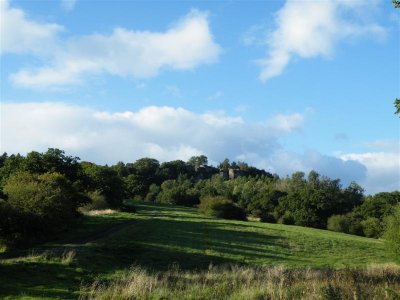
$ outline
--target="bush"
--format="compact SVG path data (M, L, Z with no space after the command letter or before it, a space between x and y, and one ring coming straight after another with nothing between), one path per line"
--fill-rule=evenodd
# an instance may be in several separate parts
M201 199L199 207L199 212L202 214L218 218L229 219L242 220L246 220L246 214L244 210L234 204L233 202L222 196L209 196Z
M360 217L353 213L348 213L344 215L334 215L329 218L327 224L327 229L333 231L346 233L356 235L364 235L363 228Z
M282 224L289 225L293 225L295 223L293 215L288 211L285 211L284 215L283 215L278 219L277 223Z
M23 239L28 243L32 240L41 239L47 235L65 229L77 214L76 209L82 203L85 198L76 192L71 183L62 175L58 173L45 173L41 175L37 175L26 172L18 172L8 178L4 187L4 191L7 196L7 201L2 201L0 208L0 233L2 237L10 243L17 243Z
M21 240L26 235L25 232L30 228L33 233L33 228L37 228L35 227L32 221L37 221L32 215L24 214L13 208L10 204L3 200L0 200L0 240L4 243L9 245L11 244L15 244ZM29 220L29 222L25 221Z
M82 210L84 211L97 210L101 210L105 209L110 208L110 206L106 200L105 196L103 195L98 191L88 192L88 196L91 202L81 207Z
M344 215L334 215L330 217L327 222L327 229L331 231L347 233L349 232L349 219Z
M388 216L385 220L385 230L383 236L385 238L387 246L388 251L392 253L397 260L400 260L400 204L395 207L395 208L392 215Z
M145 201L154 202L156 201L157 197L161 190L161 189L158 185L153 183L153 184L150 185L149 190L145 198Z
M40 175L36 175L25 172L19 172L9 178L4 187L4 191L7 195L7 201L11 206L19 211L26 213L31 213L36 216L42 218L45 223L62 225L67 223L72 219L75 214L77 206L80 204L76 199L78 195L74 190L70 182L62 175L58 173L47 173Z
M382 222L377 218L373 217L370 217L365 220L361 221L361 225L363 230L363 232L366 237L377 238L381 236L383 230L382 226Z
M191 182L188 180L178 181L180 180L165 180L161 185L161 190L157 196L157 200L162 203L167 203L175 205L193 206L199 203L199 197L197 192L192 186Z
M261 215L260 220L261 222L272 223L276 223L276 219L275 218L272 214L266 213Z

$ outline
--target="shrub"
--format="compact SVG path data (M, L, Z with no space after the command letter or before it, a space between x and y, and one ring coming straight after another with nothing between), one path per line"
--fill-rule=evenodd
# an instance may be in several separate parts
M327 229L333 231L340 232L357 235L364 235L363 228L360 217L353 213L348 213L344 215L334 215L329 218L327 224Z
M295 223L293 215L288 211L284 211L286 212L279 218L277 223L282 224L289 225L293 225Z
M98 191L88 192L88 196L91 202L85 205L80 208L81 209L84 211L97 210L101 210L109 208L110 206L106 200L104 195L103 195Z
M361 221L361 225L363 230L363 232L366 237L377 238L381 236L382 232L382 223L379 219L374 217L370 217L365 220Z
M260 221L263 222L272 223L276 223L276 219L275 218L272 214L267 213L262 215L261 214Z
M349 231L349 219L344 215L332 215L328 220L327 225L327 229L331 231L348 233Z
M31 214L21 212L12 207L10 204L3 200L0 200L0 240L4 243L10 245L19 243L24 237L32 238L32 234L27 234L32 233L38 228L38 219Z
M205 215L219 218L241 220L246 220L246 214L244 210L234 204L233 202L222 196L207 196L209 197L202 198L200 202L199 208L199 212Z
M173 204L178 205L192 206L199 203L199 197L197 192L192 186L191 182L188 180L178 181L180 180L165 180L161 185L161 190L157 197L158 202Z
M0 233L3 239L11 243L16 244L23 240L27 244L38 238L41 239L50 233L54 233L64 229L73 219L77 215L76 210L85 198L78 194L70 182L62 175L58 173L45 173L41 175L37 175L26 172L18 172L8 178L4 187L4 191L7 196L7 202L2 201L0 208Z
M156 201L157 197L161 190L161 189L158 185L153 183L153 184L150 185L149 190L145 198L145 201L154 202Z
M400 204L395 207L395 208L392 215L388 216L385 220L385 230L383 236L385 238L387 246L388 251L392 253L397 260L400 260Z
M7 195L8 199L7 201L11 206L19 211L26 213L31 213L36 216L43 219L47 224L56 224L61 225L71 220L75 213L76 209L79 204L76 200L77 194L74 190L70 182L62 175L58 173L47 173L40 175L36 175L25 172L19 172L9 178L4 187L4 191Z

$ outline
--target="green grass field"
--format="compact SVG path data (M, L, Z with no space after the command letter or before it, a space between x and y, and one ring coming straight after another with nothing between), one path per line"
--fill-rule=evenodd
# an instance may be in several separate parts
M183 271L204 270L211 265L228 264L273 266L282 265L292 269L306 267L323 269L328 268L363 267L373 264L382 264L392 262L384 250L383 241L303 227L253 222L232 221L208 218L197 214L196 209L144 203L138 203L138 213L117 213L109 215L86 217L61 239L32 249L15 252L0 252L0 298L18 299L43 298L50 299L59 298L66 299L77 298L81 285L89 284L95 280L104 281L117 278L133 265L151 272L162 272L174 265L179 265ZM126 225L117 225L125 222L131 222Z

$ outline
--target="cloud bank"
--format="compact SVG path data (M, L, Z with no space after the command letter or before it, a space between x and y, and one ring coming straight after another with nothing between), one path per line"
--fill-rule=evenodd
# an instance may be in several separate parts
M66 150L69 155L76 155L85 160L112 164L118 161L132 162L141 157L153 157L161 161L180 159L186 160L194 155L206 154L211 162L219 162L227 157L233 160L243 160L253 165L284 176L298 170L307 172L313 169L332 178L340 178L345 185L354 180L361 184L370 193L399 189L400 150L396 153L384 152L380 153L345 154L339 157L324 155L314 151L308 151L302 154L294 153L283 149L279 140L301 130L306 118L302 113L276 115L262 122L248 122L240 117L229 116L221 112L198 114L183 108L148 106L136 111L115 112L99 111L91 108L61 103L50 102L46 103L2 103L1 108L1 150L10 153L26 153L33 150L43 151L50 147L56 147Z
M309 58L321 56L328 57L332 56L336 44L342 40L363 36L367 36L382 37L385 33L384 28L373 22L369 19L362 18L358 12L359 10L367 11L374 7L375 1L344 1L340 0L324 1L304 1L288 0L280 11L276 13L275 18L276 28L271 32L266 41L268 48L267 57L259 61L262 68L260 79L264 81L281 74L293 58Z

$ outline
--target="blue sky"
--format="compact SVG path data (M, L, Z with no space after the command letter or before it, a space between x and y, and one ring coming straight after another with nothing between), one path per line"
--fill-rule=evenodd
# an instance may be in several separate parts
M160 160L187 159L193 155L205 154L213 164L225 159L242 160L283 176L298 170L309 172L312 168L325 175L341 179L345 185L354 179L370 193L400 189L399 118L394 115L393 100L400 96L399 13L389 1L200 1L11 1L1 0L1 150L10 153L26 153L33 150L42 151L50 147L62 147L68 154L99 163L131 162L141 157L150 156Z

